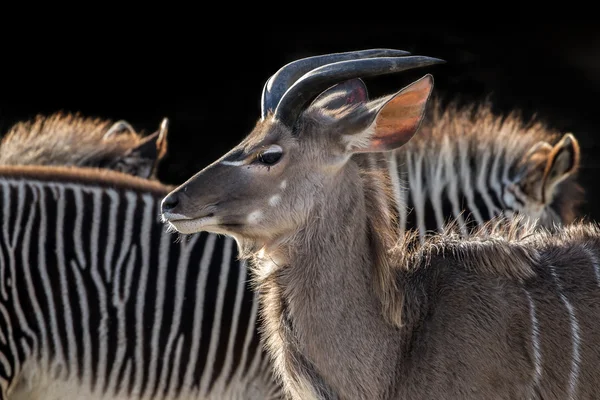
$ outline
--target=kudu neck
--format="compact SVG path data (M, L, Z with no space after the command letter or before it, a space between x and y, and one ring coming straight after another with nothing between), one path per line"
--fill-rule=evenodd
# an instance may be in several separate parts
M341 275L350 276L356 274L356 279L367 282L369 278L369 264L371 249L369 245L369 229L363 183L358 175L355 166L350 166L347 171L331 178L335 182L323 189L320 198L316 201L315 206L302 227L285 243L285 254L289 255L287 262L291 270L297 270L302 278L327 279L332 284L339 282Z
M373 382L361 382L365 375L361 371L365 364L378 369L389 367L388 363L396 361L389 356L397 346L399 340L396 329L384 319L381 303L374 287L373 247L367 211L368 204L365 183L356 165L351 165L349 170L335 177L335 184L325 191L306 223L284 246L282 254L288 255L284 265L280 265L268 280L262 301L266 304L284 304L285 308L271 314L268 305L265 317L274 322L283 318L291 322L291 338L286 339L290 350L306 357L308 363L319 376L326 372L332 380L325 382L343 397L350 397L362 387L368 387ZM391 377L385 375L380 383L383 391L391 385ZM275 288L270 293L268 288Z

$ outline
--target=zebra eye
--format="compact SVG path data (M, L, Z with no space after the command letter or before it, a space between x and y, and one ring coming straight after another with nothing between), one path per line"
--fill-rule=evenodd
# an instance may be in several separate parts
M257 161L264 165L270 166L274 165L281 159L282 155L282 148L277 145L273 145L266 149L262 151L257 154Z

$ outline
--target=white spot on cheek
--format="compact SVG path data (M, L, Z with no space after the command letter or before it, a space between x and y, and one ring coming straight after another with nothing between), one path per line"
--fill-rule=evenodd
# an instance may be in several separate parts
M251 224L253 223L257 223L261 218L263 214L261 210L255 210L249 214L247 218L247 222Z
M280 185L281 190L282 189L285 189L287 186L287 181L285 180L283 180Z
M281 196L277 194L277 195L272 196L269 200L269 205L273 207L274 206L276 206L280 201L281 200Z

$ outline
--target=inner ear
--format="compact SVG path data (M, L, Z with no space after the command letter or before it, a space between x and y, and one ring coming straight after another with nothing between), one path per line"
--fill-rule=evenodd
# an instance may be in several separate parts
M531 147L521 158L518 164L518 168L515 174L515 178L519 180L526 180L529 178L533 178L537 181L538 185L541 185L541 180L544 174L549 155L552 151L553 147L547 141L540 141ZM538 178L534 178L536 174Z
M368 102L368 93L367 88L363 81L359 78L355 78L339 83L324 91L311 103L311 106L329 110L336 110L350 105L354 105Z
M526 161L535 161L539 158L547 158L549 153L551 153L553 149L552 145L545 141L540 141L530 148L526 154L522 157Z
M580 160L580 148L578 142L572 134L565 134L560 142L556 144L549 155L544 174L543 181L543 186L546 191L550 190L557 184L575 172L578 168Z
M350 142L350 152L375 152L390 151L400 147L410 140L417 131L424 117L427 104L433 88L433 76L428 74L422 78L405 87L386 101L374 101L375 108L370 108L369 114L360 119L374 118L369 127L355 134L347 135L346 139Z

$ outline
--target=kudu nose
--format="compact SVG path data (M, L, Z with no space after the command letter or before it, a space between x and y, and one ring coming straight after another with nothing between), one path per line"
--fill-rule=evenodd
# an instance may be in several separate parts
M162 213L166 213L171 212L178 206L179 202L179 198L178 193L171 193L168 195L162 200L161 205L161 209Z

